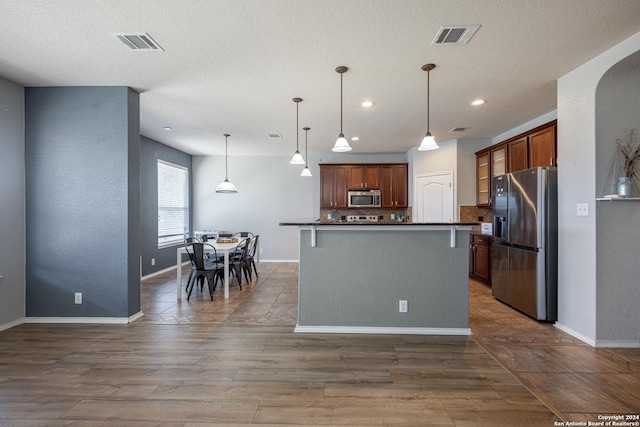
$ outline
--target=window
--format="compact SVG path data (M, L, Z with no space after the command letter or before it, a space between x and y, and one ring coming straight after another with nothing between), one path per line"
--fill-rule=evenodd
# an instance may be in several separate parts
M157 168L158 174L158 248L167 247L182 243L189 231L189 173L187 168L160 160L158 160Z

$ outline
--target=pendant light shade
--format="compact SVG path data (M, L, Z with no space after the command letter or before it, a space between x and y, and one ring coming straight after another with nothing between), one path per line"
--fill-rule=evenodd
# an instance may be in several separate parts
M305 132L305 158L308 159L308 131L311 129L308 127L304 127L303 129ZM301 173L300 176L310 177L312 176L311 172L305 160L305 167Z
M291 99L296 103L296 150L291 160L290 159L290 164L300 165L305 163L305 161L301 154L299 150L299 140L298 135L299 137L298 129L299 131L298 118L298 106L302 99L300 98L295 98Z
M336 141L332 151L337 152L347 152L352 150L352 148L349 144L343 133L343 75L349 68L345 66L339 66L334 70L340 74L340 133Z
M216 189L216 193L224 193L229 194L238 193L236 186L228 180L228 142L227 138L231 135L227 134L224 134L225 138L225 180L221 183L220 183Z
M438 149L439 147L436 142L435 137L431 135L429 128L430 99L430 80L429 82L430 71L435 68L435 64L427 64L422 67L422 71L427 71L427 131L418 149L420 151L425 151Z

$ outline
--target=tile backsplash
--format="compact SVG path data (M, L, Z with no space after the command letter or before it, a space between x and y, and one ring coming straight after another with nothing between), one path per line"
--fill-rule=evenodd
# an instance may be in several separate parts
M478 222L493 223L493 213L491 208L480 208L474 205L459 205L459 222ZM480 232L480 226L474 226L472 231Z
M382 216L383 218L380 222L392 222L391 218L391 214L401 214L407 216L410 222L411 207L404 209L392 209L372 208L368 209L364 208L360 209L338 209L339 214L340 216L359 215L371 215ZM320 220L323 221L327 220L327 216L333 209L322 208L320 212Z

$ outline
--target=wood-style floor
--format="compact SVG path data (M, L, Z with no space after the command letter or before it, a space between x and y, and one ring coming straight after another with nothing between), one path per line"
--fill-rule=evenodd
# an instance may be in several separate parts
M640 404L640 350L595 350L550 325L538 323L494 300L487 286L470 280L470 337L430 336L294 334L297 305L297 264L262 263L259 279L240 290L233 284L227 301L219 288L211 302L206 290L178 303L175 294L175 271L142 281L143 318L129 325L25 324L0 332L0 426L121 426L125 427L172 426L188 427L257 425L354 426L553 426L562 421L598 421L598 415L639 413Z

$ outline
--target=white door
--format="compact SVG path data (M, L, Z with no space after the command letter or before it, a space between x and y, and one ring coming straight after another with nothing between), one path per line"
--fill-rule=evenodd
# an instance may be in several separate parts
M433 222L442 223L453 222L454 218L453 188L452 184L453 178L453 172L447 172L443 173L431 174L416 177L415 196L417 215L416 222Z

